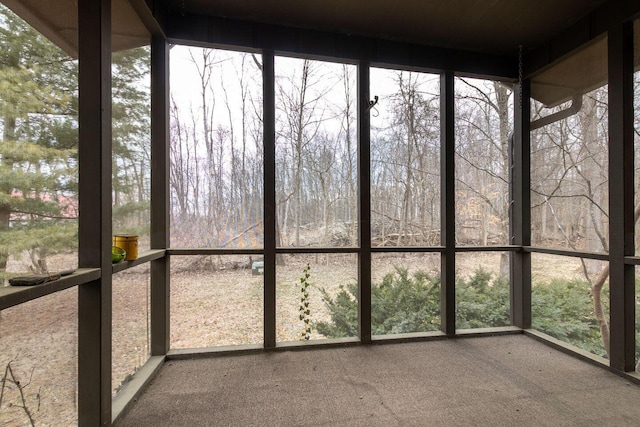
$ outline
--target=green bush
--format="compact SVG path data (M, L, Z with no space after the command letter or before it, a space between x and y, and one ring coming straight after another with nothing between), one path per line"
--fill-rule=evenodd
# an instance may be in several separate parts
M386 275L380 284L372 287L372 333L376 335L431 331L439 329L440 321L440 278L418 271L410 276L407 269L397 267L394 272Z
M348 284L346 287L341 284L335 299L330 297L324 288L320 289L323 300L329 311L331 316L331 322L318 321L314 323L314 326L319 333L329 338L349 337L358 336L358 308L357 295L358 291L357 284Z
M419 270L410 275L407 268L396 267L394 271L385 275L381 282L372 286L372 334L377 335L435 331L440 328L440 277L436 275L432 276ZM467 281L459 280L456 285L458 328L474 328L509 325L509 287L507 281L501 279L491 282L491 274L480 269ZM319 333L331 338L351 336L357 336L357 318L358 308L356 283L341 287L335 298L331 298L324 289L321 290L324 301L331 315L331 322L318 322L314 325Z
M571 344L597 355L606 356L598 323L594 311L594 307L589 285L586 281L576 280L565 281L556 279L546 283L536 283L532 290L532 328L548 334L567 343ZM608 296L609 292L607 286L602 292L603 296ZM608 299L605 297L605 304L608 305Z
M410 276L407 269L397 267L394 272L387 274L379 284L372 286L372 334L377 335L438 330L440 321L440 278L436 276L431 276L419 271ZM339 291L335 298L331 298L324 289L321 289L323 299L331 315L331 322L317 322L315 326L318 332L328 337L358 336L358 317L357 284L350 284L345 287L341 286Z
M456 329L467 329L508 326L510 322L510 292L508 280L502 276L492 282L492 274L480 268L467 280L459 279L456 283Z
M372 334L377 335L433 331L438 330L440 323L440 276L432 276L420 271L410 274L406 268L396 267L395 271L385 275L381 282L372 285ZM533 328L596 354L605 355L598 323L594 313L593 303L587 282L578 280L565 281L555 280L534 285L532 295L532 310ZM456 282L456 328L463 329L506 326L510 324L509 308L510 304L510 289L508 281L504 278L493 279L491 273L478 269L468 280L460 279ZM329 338L353 336L358 336L358 320L357 283L341 286L337 295L333 298L322 288L322 296L331 316L331 322L317 322L313 325L319 333ZM603 295L608 295L608 289L604 289ZM640 319L635 324L640 327Z

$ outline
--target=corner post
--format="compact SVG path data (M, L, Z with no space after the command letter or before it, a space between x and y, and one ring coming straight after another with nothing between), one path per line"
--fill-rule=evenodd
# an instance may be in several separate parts
M440 85L441 157L441 244L445 248L441 255L441 331L448 335L455 335L456 328L455 297L455 172L455 125L454 72L446 71L441 74Z
M633 37L633 22L626 22L611 29L608 35L608 83L609 107L608 111L609 133L609 227L610 249L609 259L610 275L610 365L613 369L626 372L635 370L635 289L634 266L625 264L625 257L634 255L635 222L634 217L634 162L633 113L633 68L634 54Z
M370 112L369 108L370 92L370 61L363 60L358 63L358 95L357 99L358 111L358 174L359 204L358 208L359 226L359 242L360 248L358 264L358 312L359 338L362 343L370 343L372 338L371 323L371 226L370 218L371 214L370 187Z
M510 310L511 324L524 329L531 329L531 252L526 252L523 248L531 245L531 206L530 183L530 82L527 78L520 84L514 86L514 98L516 99L514 111L514 132L510 148L511 162L510 179L510 244L522 247L518 251L511 254L510 277Z
M111 0L78 0L79 80L79 189L79 233L78 264L80 268L101 268L101 278L78 287L78 425L83 426L111 425L112 286L111 279L112 266L111 261L112 222L111 205L112 178L111 81Z
M170 160L169 147L169 46L165 38L154 34L151 41L151 197L151 249L168 249L169 243L170 210L169 195L169 164ZM151 356L166 355L170 347L170 272L169 255L151 262L151 288L150 292L151 308Z
M275 121L275 56L273 51L265 50L262 55L263 59L263 111L264 187L264 314L264 348L274 348L276 344L276 249L277 244L276 237L277 226L276 185Z

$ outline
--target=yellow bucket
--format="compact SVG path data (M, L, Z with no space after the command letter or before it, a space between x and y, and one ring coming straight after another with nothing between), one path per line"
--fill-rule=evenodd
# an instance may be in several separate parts
M137 259L138 255L138 235L114 235L112 244L125 250L126 254L125 260L129 261Z

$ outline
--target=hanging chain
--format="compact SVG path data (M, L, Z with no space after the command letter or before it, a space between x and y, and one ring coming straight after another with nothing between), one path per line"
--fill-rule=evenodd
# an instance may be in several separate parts
M180 7L180 13L183 17L185 14L185 0L181 0Z
M519 45L518 58L518 75L519 97L519 105L520 111L522 108L522 103L523 75L523 45Z

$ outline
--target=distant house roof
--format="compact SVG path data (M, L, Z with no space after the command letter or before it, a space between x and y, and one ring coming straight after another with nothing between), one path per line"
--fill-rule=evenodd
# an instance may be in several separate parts
M77 218L78 214L78 202L75 197L58 194L40 193L37 197L44 202L56 202L60 207L60 216L64 218ZM22 191L14 190L11 193L11 197L16 198L22 198L24 197L33 199L37 198L35 194L29 194L25 196ZM11 221L28 219L29 214L23 213L18 214L12 214Z

